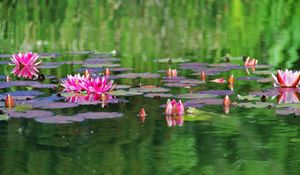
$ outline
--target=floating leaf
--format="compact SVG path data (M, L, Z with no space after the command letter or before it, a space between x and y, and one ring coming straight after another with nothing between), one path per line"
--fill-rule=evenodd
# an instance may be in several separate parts
M3 94L0 94L0 99L5 100L6 96L9 94L14 98L12 99L19 100L23 100L35 98L35 96L42 95L43 93L44 92L36 91L16 91L12 92L8 92Z
M51 88L55 88L59 86L55 84L33 84L35 85L31 85L31 87L36 88L47 88L45 89Z
M3 115L0 115L0 121L5 121L9 120L9 116L5 114L1 114Z
M203 68L203 69L209 64L205 63L199 63L193 62L195 63L184 63L180 64L181 69L196 69Z
M127 85L116 85L114 89L128 89L132 86Z
M118 58L89 58L84 61L85 63L86 64L100 64L109 63L119 61L121 60Z
M80 122L84 120L85 119L81 117L77 118L79 117L67 116L52 116L48 117L38 118L35 119L37 122L51 124L67 124L75 122Z
M164 86L169 87L181 87L188 88L192 86L197 86L197 84L192 84L178 83L165 83Z
M148 93L156 93L167 92L171 90L166 88L160 87L141 87L139 88L133 88L130 90L135 90L139 92Z
M118 75L119 77L124 78L133 78L131 79L140 78L159 78L160 76L159 74L145 73L128 73L126 74L122 74Z
M238 77L240 78L236 78L236 80L240 80L253 81L257 81L263 78L257 77Z
M6 82L1 82L0 85L0 89L4 88L8 88L14 86L20 87L25 86L29 86L41 84L39 82L35 81L10 81L8 82L4 81Z
M50 109L56 109L71 108L76 107L79 105L75 103L62 102L58 102L44 101L32 101L31 103L33 107L33 108Z
M122 117L123 115L122 113L112 112L89 112L85 113L81 113L74 116L81 117L83 117L85 119L104 119L115 118Z
M223 99L209 98L204 98L202 99L195 99L189 100L185 102L184 103L185 106L190 107L195 107L199 105L201 106L202 105L219 105L223 104Z
M234 94L234 92L229 90L207 90L203 91L200 91L196 93L202 94L206 94L219 95L223 95L221 96L226 95L230 95Z
M264 83L274 82L274 79L272 78L261 78L263 79L258 79L257 82Z
M249 100L250 101L255 100L259 100L259 98L257 96L251 95L242 96L238 94L237 96L238 100Z
M158 93L150 93L143 96L146 96L144 97L157 98L169 98L174 96L172 94Z
M53 113L49 111L39 110L27 110L23 112L15 111L8 111L7 114L12 118L41 118L46 117L53 116Z
M269 103L261 102L252 103L248 102L250 103L238 103L237 106L245 108L271 108L275 106L273 103Z
M186 62L190 60L182 58L181 58L162 58L154 60L155 62L162 63L168 63L170 59L173 63L175 63Z
M116 91L112 91L110 94L114 96L132 96L143 95L143 93L141 92L136 91L138 90L131 90L127 91L123 90L114 90Z
M106 68L104 67L109 68L107 67L111 68L114 67L118 67L121 65L119 64L112 63L110 62L106 62L108 63L96 64L86 64L86 63L82 65L82 67L91 68Z
M16 105L15 110L16 111L21 112L22 111L26 111L32 109L32 105L28 104L18 104L20 105Z
M211 94L180 94L176 96L176 98L180 98L181 100L181 98L192 99L207 98L213 98L218 96L219 95Z

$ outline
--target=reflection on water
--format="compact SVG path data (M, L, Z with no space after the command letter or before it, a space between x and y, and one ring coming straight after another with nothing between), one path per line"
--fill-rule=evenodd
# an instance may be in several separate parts
M224 108L220 105L202 108L204 112L192 119L181 116L164 116L164 109L159 107L167 101L163 98L145 98L141 96L127 97L128 103L108 104L102 109L101 97L99 105L85 105L75 110L69 109L52 109L52 113L70 115L92 111L122 111L124 117L115 119L87 120L69 125L48 125L25 119L14 119L0 122L0 174L216 174L299 174L300 154L299 137L300 119L293 116L276 116L273 109L247 109L233 106ZM213 0L207 1L198 0L180 1L145 1L135 2L103 0L89 1L22 1L2 0L0 4L0 53L13 53L18 51L33 50L40 53L47 53L43 59L54 62L71 61L73 64L55 65L48 65L41 70L46 76L45 83L57 83L68 74L78 73L80 61L89 57L90 51L107 52L117 49L122 67L134 68L134 72L149 72L156 73L160 70L167 70L170 66L153 62L154 58L188 58L201 62L220 62L227 53L227 61L242 63L241 56L250 55L261 62L283 67L297 67L299 63L300 30L299 26L300 16L299 9L300 1L244 1L240 0L224 1ZM194 88L177 90L171 93L183 93L211 89L228 89L241 94L269 87L273 85L253 83L247 80L236 81L235 86L227 86L223 78L231 75L225 73L217 76L205 75L202 80L219 82L213 86L204 84ZM297 91L279 90L278 103L299 103L299 95ZM137 84L160 85L161 81L137 78L131 80L124 78L117 83L133 86ZM250 68L242 71L233 71L237 77L256 74L255 69ZM70 96L67 100L85 103L96 97L83 97ZM12 69L1 62L0 73L6 76ZM138 118L137 114L144 107L148 115ZM20 90L27 91L33 88L10 87L10 91ZM185 70L180 70L178 76L191 75ZM40 89L46 94L54 94L52 89ZM262 95L262 102L274 102ZM179 69L176 62L171 63L172 69ZM69 50L77 53L65 54ZM96 72L105 72L104 68Z
M299 89L297 88L279 88L278 91L279 91L279 95L277 97L277 102L278 104L283 103L299 103L300 98L299 93Z

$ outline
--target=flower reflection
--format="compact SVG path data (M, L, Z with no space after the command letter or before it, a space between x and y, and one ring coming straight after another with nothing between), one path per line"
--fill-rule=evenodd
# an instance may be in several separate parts
M111 100L115 98L109 94L85 94L77 93L71 96L66 97L66 101L73 103L80 103L93 102L97 102L97 101L101 102L102 106L102 108L106 106L108 106L107 105L110 99Z
M247 67L245 69L247 74L249 75L252 72L253 74L256 71L256 68L255 67ZM250 68L250 71L249 71ZM250 72L250 71L252 71Z
M36 78L38 75L39 70L38 72L37 66L41 63L41 61L37 62L39 56L37 53L27 52L29 53L25 53L13 54L11 60L14 64L15 66L12 72L15 75L19 77L22 77L31 79L35 76Z
M277 102L278 104L283 103L299 103L300 98L299 94L298 89L294 88L281 88L278 90L279 94L277 97Z
M184 118L183 115L174 116L166 115L165 118L168 128L169 127L182 126L184 122Z
M228 114L230 111L230 105L224 105L223 108L225 114Z

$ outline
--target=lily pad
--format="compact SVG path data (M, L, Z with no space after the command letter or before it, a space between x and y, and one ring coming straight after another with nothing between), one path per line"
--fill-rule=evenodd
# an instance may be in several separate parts
M86 63L82 65L82 67L89 68L105 68L108 67L106 68L118 67L121 65L119 64L114 63L110 62L106 62L108 63L96 64L86 64Z
M192 99L207 98L213 98L218 96L219 95L211 94L180 94L175 97L181 99L183 98L188 99Z
M74 116L81 117L83 117L85 119L104 119L115 118L122 117L123 115L122 113L114 112L89 112L85 113L81 113Z
M269 103L261 102L252 103L248 102L249 103L238 103L237 106L245 108L271 108L275 106L273 103Z
M115 90L117 91L112 91L110 94L114 96L132 96L143 95L143 92L139 92L136 90L131 90L127 91L123 90Z
M143 96L146 96L144 97L157 98L169 98L174 96L172 94L160 93L149 93Z
M40 118L53 116L53 113L49 111L39 110L29 110L22 112L12 111L8 111L7 114L12 118Z
M35 91L31 90L33 91L19 91L9 92L1 94L0 93L0 98L1 100L5 100L7 95L9 94L14 98L12 99L18 100L22 100L31 99L35 97L36 96L42 95L44 93L39 91Z
M264 83L274 82L274 79L272 78L261 78L263 79L258 79L257 82Z
M80 122L84 120L85 119L81 117L65 116L49 116L51 117L47 117L37 118L35 119L37 122L51 124L67 124L75 122Z
M133 79L138 78L159 78L160 76L159 74L145 73L129 73L125 74L122 74L118 75L119 77L124 78L129 78Z
M240 80L253 81L257 81L263 78L257 77L239 77L237 78L236 79L236 80Z
M0 115L0 121L5 121L9 120L9 116L5 114L1 114L3 115Z
M235 93L229 90L206 90L204 91L200 91L196 93L202 94L206 94L219 95L223 95L221 96L226 95L231 95Z
M172 63L180 63L190 61L188 59L180 58L162 58L154 60L155 62L162 63L166 63L171 62L168 60L171 60Z
M139 92L148 93L156 93L167 92L171 90L166 88L160 87L141 87L139 88L133 88L130 90L135 90Z
M194 69L203 68L203 69L209 64L205 63L184 63L180 64L181 69Z
M55 102L47 101L34 101L30 104L32 104L33 108L50 109L56 109L71 108L76 107L79 105L75 103L61 102L57 102L53 101Z
M7 88L14 86L20 87L25 86L29 86L36 85L40 84L40 82L34 81L8 81L10 82L4 81L6 82L0 82L0 89Z
M86 65L87 64L98 64L109 63L119 61L121 60L118 58L88 58L84 61Z
M35 85L31 85L31 87L36 88L47 88L45 89L51 88L55 88L59 86L55 84L33 84Z

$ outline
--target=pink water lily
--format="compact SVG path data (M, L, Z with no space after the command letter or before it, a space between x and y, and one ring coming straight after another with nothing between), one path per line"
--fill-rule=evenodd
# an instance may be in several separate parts
M88 78L83 75L82 77L79 73L72 76L73 75L68 75L66 80L62 80L61 86L62 85L64 87L64 91L69 93L71 92L75 92L77 93L82 91L83 90L82 83L89 80L88 79Z
M180 99L177 103L176 100L173 99L172 101L169 99L168 99L165 110L165 114L168 115L183 115L184 113L184 106L182 102L181 101Z
M275 84L273 85L283 87L294 88L298 86L300 79L300 72L296 71L294 72L290 70L286 69L285 71L279 70L277 71L277 75L276 77L273 73L272 76L275 80Z
M102 93L110 91L114 88L113 85L113 81L108 81L108 80L104 75L101 79L100 77L95 78L85 79L80 85L83 89L84 90L88 93L102 94Z
M38 72L37 66L42 62L40 61L38 62L39 55L37 53L27 52L29 53L25 53L13 54L11 60L14 64L15 66L12 72L15 75L19 77L30 78L31 80L34 76L38 76Z
M253 59L255 58L252 59L249 57L248 56L245 62L244 66L249 67L253 67L257 65L258 61L259 60Z

